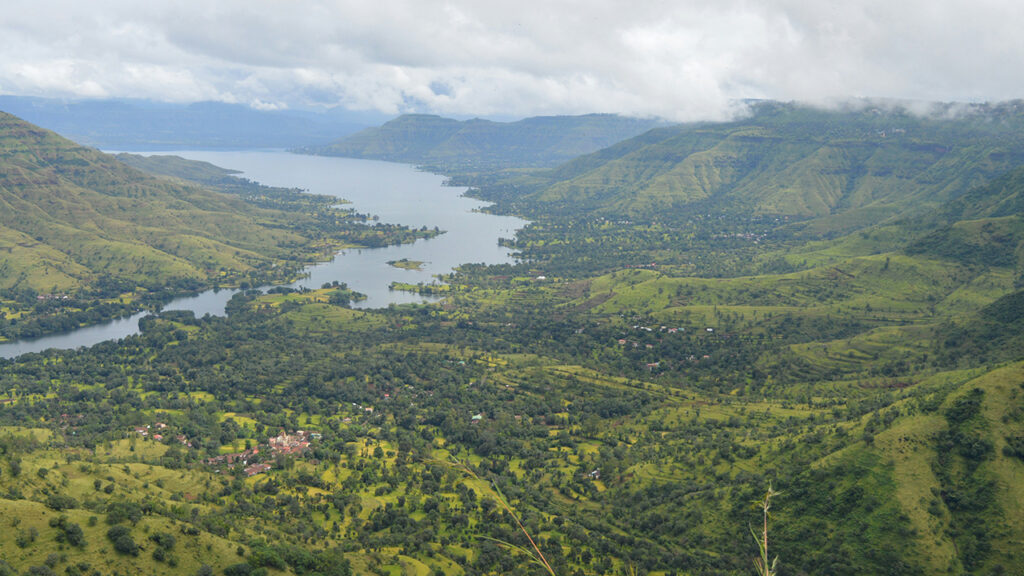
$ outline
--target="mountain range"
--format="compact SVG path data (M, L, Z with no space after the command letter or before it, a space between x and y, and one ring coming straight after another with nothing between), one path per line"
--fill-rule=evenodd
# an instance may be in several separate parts
M603 114L572 116L533 117L513 122L497 122L480 119L462 121L431 115L410 114L401 116L378 127L370 128L327 145L299 148L300 152L324 155L355 157L418 164L443 172L475 172L530 167L552 167L583 154L593 152L644 132L662 123L652 119L639 119Z
M373 112L354 112L339 110L313 112L293 110L259 110L245 105L210 102L187 104L160 103L143 100L67 100L13 96L0 96L0 109L42 127L59 133L81 144L107 150L132 151L184 150L189 149L289 148L314 144L325 144L343 135L350 134L386 120L388 116Z

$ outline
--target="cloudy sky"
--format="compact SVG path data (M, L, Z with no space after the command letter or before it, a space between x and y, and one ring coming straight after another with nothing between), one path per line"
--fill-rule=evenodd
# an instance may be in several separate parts
M828 102L857 96L940 101L993 101L1024 97L1024 3L1017 0L673 0L492 1L372 0L6 0L0 24L0 94L64 97L127 97L180 102L211 100L243 103L262 108L335 106L392 113L416 111L463 115L516 116L563 113L612 112L683 120L723 118L733 112L736 99L752 98Z

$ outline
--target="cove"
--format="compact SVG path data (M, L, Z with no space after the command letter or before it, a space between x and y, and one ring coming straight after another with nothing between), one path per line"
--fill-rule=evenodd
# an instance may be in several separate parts
M299 188L311 193L329 195L352 202L347 207L379 217L380 222L402 224L411 227L437 227L446 232L436 237L398 246L342 250L331 261L318 263L306 268L304 277L288 286L295 288L318 288L331 281L345 282L352 289L366 295L367 299L352 305L361 308L381 308L393 304L427 302L432 298L388 289L392 282L431 283L437 274L447 274L459 265L469 263L500 264L514 261L507 248L498 245L498 238L510 238L528 222L519 218L491 215L479 211L486 203L463 196L466 189L446 186L444 177L421 171L410 165L368 160L300 155L281 151L190 151L159 152L241 171L239 176L270 186ZM0 357L8 358L52 348L71 349L122 338L139 332L138 320L149 313L144 313L55 335L0 344ZM164 306L162 310L188 310L200 318L206 314L223 316L226 304L237 290L221 289L176 299ZM421 270L410 270L393 267L386 262L404 259L425 262Z

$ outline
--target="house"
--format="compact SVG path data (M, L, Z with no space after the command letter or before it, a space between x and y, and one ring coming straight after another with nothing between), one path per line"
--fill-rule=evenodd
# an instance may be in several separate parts
M244 472L248 478L268 471L273 467L270 463L259 463L245 468Z
M230 465L240 462L244 465L248 464L249 460L253 459L259 452L259 448L254 448L252 449L237 453L225 454L209 458L207 458L204 462L211 465L214 464L223 463Z
M300 431L291 435L283 432L278 436L268 440L271 450L277 453L285 454L289 455L294 454L302 454L307 450L310 444L308 440L310 433L305 431Z

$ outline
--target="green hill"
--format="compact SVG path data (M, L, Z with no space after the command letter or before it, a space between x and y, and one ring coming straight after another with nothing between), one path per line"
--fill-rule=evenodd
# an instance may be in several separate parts
M941 208L937 210L930 221L943 221L970 220L982 218L998 218L1010 216L1019 216L1024 214L1024 169L1015 169L1001 176L986 185L977 187L957 196Z
M608 216L648 217L668 211L719 211L812 218L843 214L845 220L873 223L920 205L937 205L1024 162L1021 145L1024 116L1012 105L975 108L961 116L918 116L899 109L848 111L830 111L776 103L755 104L751 117L719 124L691 124L659 129L570 162L549 173L547 182L529 198L546 210L589 211Z
M210 280L226 273L235 276L299 257L310 257L316 252L297 254L287 247L308 243L309 239L279 226L282 215L257 209L238 198L211 192L200 187L162 181L131 168L108 155L76 144L5 114L0 116L0 233L3 243L0 247L0 288L28 287L41 292L68 292L95 284L101 276L154 288L183 280Z
M300 151L314 154L377 159L426 165L444 172L463 172L528 167L552 167L583 154L590 153L641 133L657 125L658 121L594 114L581 116L534 117L514 122L496 122L478 119L461 121L430 115L405 115L376 128L370 128L327 146L305 148Z

